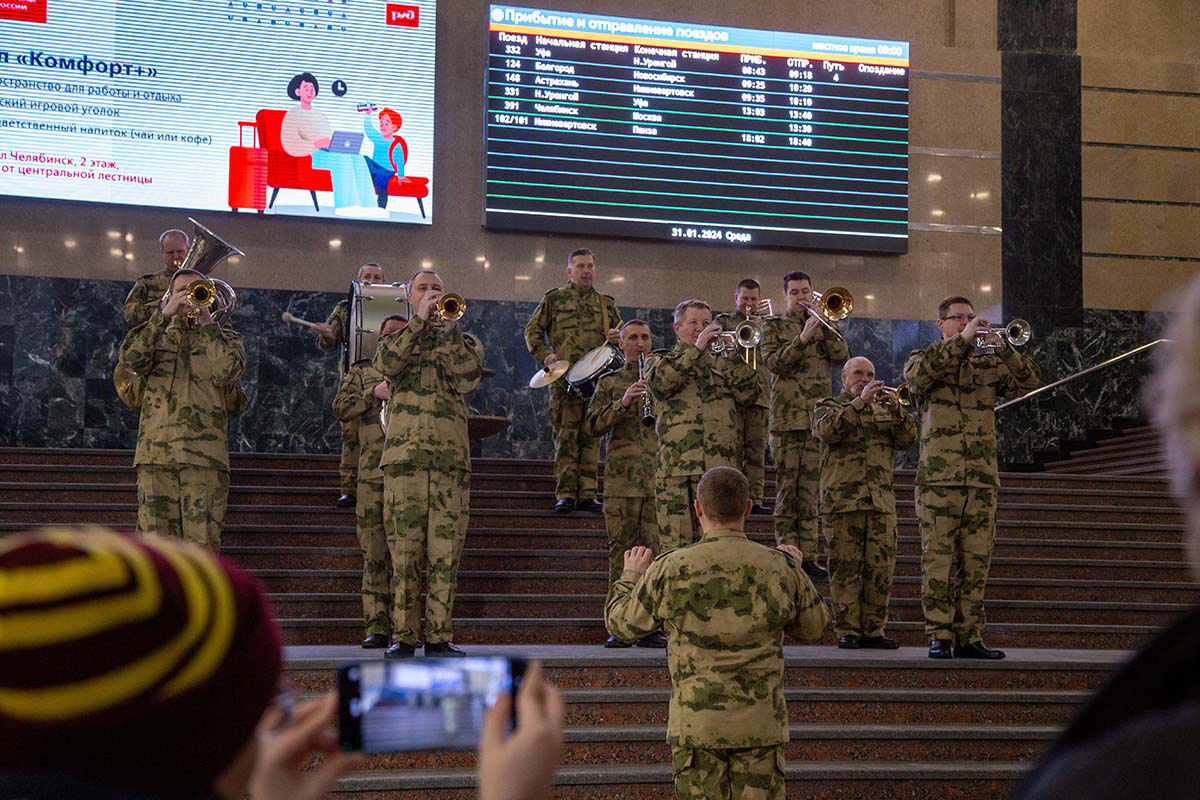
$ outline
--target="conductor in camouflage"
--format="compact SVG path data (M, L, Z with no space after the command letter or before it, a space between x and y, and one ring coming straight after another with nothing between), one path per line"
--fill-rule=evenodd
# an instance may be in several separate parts
M981 635L985 624L984 595L994 540L996 503L999 488L994 409L999 394L1016 395L1037 387L1041 374L1036 364L989 330L987 320L977 317L967 297L949 297L939 305L937 323L943 340L910 354L903 369L920 417L920 453L915 482L916 506L922 541L922 600L926 632L931 638L929 654L931 658L1004 658L1004 652L985 647ZM982 343L995 348L995 354L975 353L979 333L986 333Z
M657 516L663 548L680 547L692 543L698 522L693 512L698 482L705 471L717 466L735 466L738 451L737 404L750 402L758 388L753 370L738 357L715 356L709 349L722 327L712 321L711 309L706 302L693 299L681 302L675 309L673 328L679 341L672 350L657 351L648 362L646 383L655 402L659 448L656 469Z
M884 390L883 382L875 379L874 365L863 356L848 359L842 370L843 391L839 396L818 400L813 411L813 430L820 443L820 491L836 634L839 648L896 649L897 641L884 635L895 565L897 542L896 508L893 486L895 454L916 442L916 420L902 409L894 392Z
M737 423L739 450L737 461L738 467L747 478L756 513L768 513L761 504L765 496L765 460L768 441L769 394L769 372L758 348L745 349L757 377L758 391L749 403L739 406ZM724 331L732 331L748 319L762 328L764 318L755 314L761 299L761 287L757 281L747 278L739 282L735 294L736 312L720 314L715 318Z
M380 413L384 400L391 395L387 382L367 358L352 365L343 377L333 404L334 416L342 422L353 421L357 422L359 460L356 493L356 531L363 557L361 596L366 637L361 645L365 648L386 648L391 641L392 574L384 521L383 484L384 475L380 465L384 442ZM382 322L381 337L396 333L405 327L407 320L401 316L391 316Z
M381 340L372 364L390 386L387 426L381 464L384 474L384 519L393 572L392 642L385 655L395 658L411 657L420 638L420 569L426 566L425 655L460 656L463 652L452 645L452 618L458 566L468 525L470 461L466 396L482 383L482 360L477 342L461 330L455 321L439 321L432 309L445 290L441 277L433 271L421 271L409 281L408 297L415 313L406 328Z
M338 503L339 507L348 507L353 504L357 483L357 468L360 461L358 420L342 421L340 425L342 436L342 452L339 467L340 486L342 495ZM337 302L325 323L317 325L317 348L324 352L336 352L347 345L349 334L349 299ZM360 266L357 275L357 281L376 284L384 283L383 269L373 261ZM339 370L343 366L339 360Z
M811 416L814 403L832 395L832 369L840 367L851 355L844 339L823 326L809 309L813 301L811 277L802 272L791 272L784 277L786 313L766 320L761 351L770 372L771 398L770 423L777 474L777 493L774 517L777 542L797 545L806 556L805 568L812 575L825 574L816 561L818 550L818 496L820 475L818 443L811 430Z
M553 289L546 293L525 328L525 339L528 350L539 365L548 366L562 360L573 363L588 352L606 342L616 346L619 342L619 327L622 321L613 297L601 294L594 289L595 259L590 249L576 249L569 254L567 271L569 279L565 287ZM583 510L599 510L596 498L599 455L599 440L582 430L587 407L587 401L568 392L565 377L550 385L550 416L555 444L556 511L567 512L579 508Z
M141 275L135 282L126 299L123 309L124 319L131 328L145 324L159 307L161 302L169 287L173 276L187 254L190 242L188 235L182 230L170 229L160 234L159 241L163 267L159 271Z
M651 333L647 322L632 318L621 327L621 345L626 363L621 370L601 378L591 399L584 423L585 433L598 439L607 435L604 480L604 513L608 537L610 567L608 585L608 596L623 568L624 553L632 547L642 546L656 553L659 549L659 536L655 506L654 479L658 440L652 416L648 425L643 417L649 390L639 376L638 357L644 357L651 352ZM651 634L638 641L640 646L657 647L666 644L661 634ZM605 647L626 647L628 642L609 634Z
M647 548L634 548L626 554L623 571L605 608L608 629L621 637L634 638L663 626L669 641L667 653L672 685L668 724L677 799L728 798L746 800L782 800L785 786L783 745L789 737L784 688L783 634L807 643L818 641L829 622L828 610L801 566L802 555L792 546L770 549L747 539L743 524L751 506L746 479L735 468L719 467L706 472L699 483L695 510L704 532L700 542L653 557Z
M196 322L188 321L187 285L201 274L183 269L172 278L169 295L146 323L130 331L121 344L119 361L131 371L146 378L134 463L137 470L138 512L137 530L141 533L158 533L184 539L217 552L219 548L229 488L229 463L227 445L227 420L243 396L238 385L244 370L245 356L239 335L216 324L207 309L196 309Z

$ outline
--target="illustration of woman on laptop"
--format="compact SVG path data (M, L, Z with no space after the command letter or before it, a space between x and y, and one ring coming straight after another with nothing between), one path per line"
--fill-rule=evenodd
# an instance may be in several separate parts
M363 134L343 131L334 132L326 116L311 106L319 91L319 85L312 73L304 72L293 77L287 87L288 96L298 101L299 105L285 113L280 130L282 148L293 157L311 156L313 168L328 170L331 175L334 197L335 213L340 216L367 218L387 218L387 209L379 207L374 183L365 157L359 154Z

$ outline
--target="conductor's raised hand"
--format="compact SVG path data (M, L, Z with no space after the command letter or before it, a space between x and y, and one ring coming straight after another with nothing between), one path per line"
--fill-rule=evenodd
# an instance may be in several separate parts
M642 546L636 546L625 552L624 557L624 570L631 571L640 574L644 574L648 568L653 559L653 553L649 548Z

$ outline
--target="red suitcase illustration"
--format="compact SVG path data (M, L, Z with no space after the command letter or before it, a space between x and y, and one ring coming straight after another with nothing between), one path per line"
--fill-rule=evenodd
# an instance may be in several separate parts
M229 148L229 166L228 203L233 211L243 208L252 208L263 214L266 205L267 173L268 156L266 148L258 147L257 136L257 127L255 122L239 121L239 146ZM247 127L251 129L253 147L243 147L243 133Z

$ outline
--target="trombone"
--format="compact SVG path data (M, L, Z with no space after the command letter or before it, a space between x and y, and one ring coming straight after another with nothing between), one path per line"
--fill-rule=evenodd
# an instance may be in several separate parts
M843 334L830 323L846 319L852 312L854 305L853 297L847 288L841 287L832 287L824 292L812 291L813 305L805 304L805 308L825 327L840 339L844 339Z

